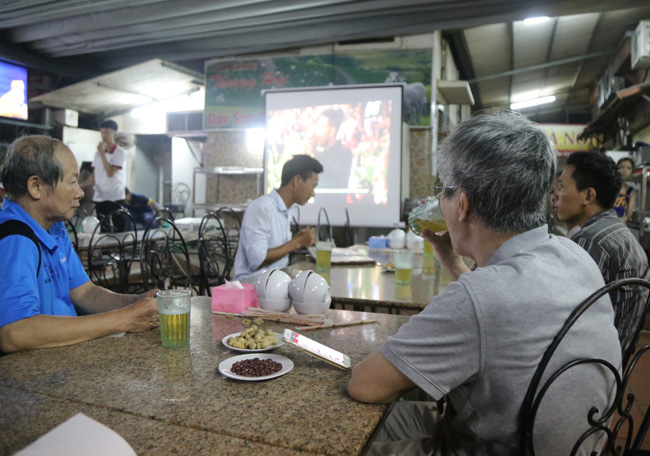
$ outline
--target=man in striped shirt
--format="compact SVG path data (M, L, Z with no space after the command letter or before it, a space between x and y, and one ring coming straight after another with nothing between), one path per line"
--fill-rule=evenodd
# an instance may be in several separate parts
M613 160L606 155L596 152L574 152L567 159L566 166L559 179L556 191L556 199L553 204L559 220L566 222L572 240L585 249L599 266L606 284L619 279L628 278L648 278L648 258L642 247L626 225L621 222L613 208L614 203L621 187L622 178ZM615 324L618 330L625 360L629 350L634 348L634 330L641 320L645 317L642 313L645 296L638 296L628 287L613 292L610 296L615 309Z

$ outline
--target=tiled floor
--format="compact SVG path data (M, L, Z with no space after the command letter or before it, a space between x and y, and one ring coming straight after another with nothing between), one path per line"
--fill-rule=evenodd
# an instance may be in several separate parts
M635 432L643 417L650 403L650 350L641 358L635 368L631 379L628 385L630 392L634 394L636 399L635 403L631 412L635 423ZM646 331L642 332L638 346L640 348L650 344L650 331ZM642 447L644 449L650 450L650 431L644 440ZM624 446L624 440L619 439L618 443Z

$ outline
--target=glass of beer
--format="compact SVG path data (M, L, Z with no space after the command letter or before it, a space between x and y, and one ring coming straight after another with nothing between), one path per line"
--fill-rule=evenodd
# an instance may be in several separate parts
M435 233L448 230L440 208L440 193L438 195L412 210L409 215L408 222L411 229L416 235L420 235L425 229Z
M413 260L413 251L407 250L398 250L394 252L395 274L395 279L397 284L407 284L411 283L412 276Z
M315 244L316 252L316 269L320 271L329 271L331 267L331 260L332 250L333 246L331 242L320 241Z
M164 290L157 293L157 299L159 314L162 346L166 348L177 348L189 346L190 326L191 290Z

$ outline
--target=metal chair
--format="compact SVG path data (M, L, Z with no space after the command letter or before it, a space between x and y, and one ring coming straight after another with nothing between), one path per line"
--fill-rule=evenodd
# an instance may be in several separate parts
M140 257L142 280L146 289L158 288L162 289L179 288L192 289L192 265L188 248L183 236L171 219L156 217L146 228L141 244Z
M225 283L225 275L231 263L230 252L227 235L222 223L215 212L209 212L202 219L199 228L199 257L201 270L200 293L211 296L211 288Z
M74 249L77 253L79 252L78 245L79 247L79 242L76 227L72 220L66 220L65 222L66 228L70 237L72 245Z
M134 220L130 213L123 207L108 214L105 220L120 217L133 228L129 231L117 232L101 232L102 224L98 224L93 231L87 251L87 267L89 276L93 282L117 292L127 292L129 288L129 276L132 264L136 258L137 246L137 233Z
M240 216L234 209L227 207L223 207L217 210L217 216L221 221L227 236L228 256L228 261L223 272L223 276L226 280L230 278L238 248L239 238L242 220Z
M601 396L610 398L607 404L599 404L593 403L586 418L588 425L576 442L570 455L578 454L583 444L587 444L589 438L592 445L595 439L601 438L592 454L630 456L643 454L648 455L650 451L639 450L647 433L650 422L650 415L647 411L635 436L632 409L638 407L633 393L625 394L632 374L640 358L650 350L650 345L643 346L625 367L621 376L617 367L603 358L576 358L562 364L560 368L554 370L548 369L558 347L579 319L594 303L607 294L623 287L635 287L644 292L646 300L637 304L648 310L647 292L650 291L650 282L642 279L623 279L609 284L594 293L585 300L573 311L544 354L533 377L523 402L521 416L522 446L530 456L535 455L535 420L548 393L560 385L560 379L566 380L565 374L570 371L574 373L579 369L592 375L598 375L611 379L607 387L600 391ZM641 322L630 339L634 341L633 346L622 347L624 360L626 353L633 353L642 328ZM562 422L559 420L553 424L558 427L556 435L561 435ZM625 446L621 447L616 438L625 440ZM619 415L612 420L615 412ZM597 393L592 398L595 403ZM579 382L576 387L583 388Z

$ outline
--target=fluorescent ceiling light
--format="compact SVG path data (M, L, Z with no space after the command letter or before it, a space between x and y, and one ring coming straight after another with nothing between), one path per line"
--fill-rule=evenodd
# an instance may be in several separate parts
M536 17L528 18L523 21L524 25L528 26L546 22L550 20L551 19L547 16L543 16L539 17Z
M531 99L513 103L510 106L511 109L515 110L539 105L554 102L557 98L554 96L548 96L544 97Z

